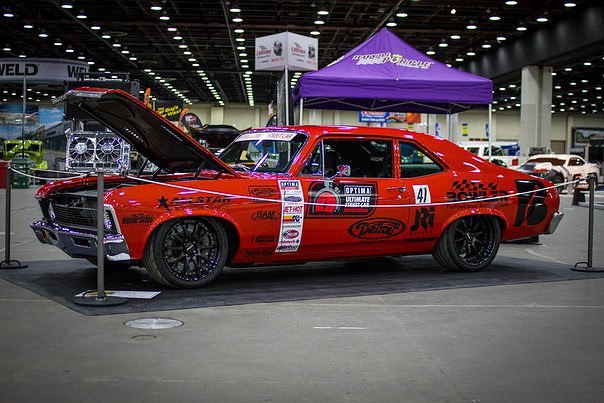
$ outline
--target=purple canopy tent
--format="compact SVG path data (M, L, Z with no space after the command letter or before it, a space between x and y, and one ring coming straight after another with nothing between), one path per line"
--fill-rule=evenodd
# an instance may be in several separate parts
M492 101L492 80L457 70L432 59L415 49L385 28L363 43L356 47L334 62L322 69L304 74L293 90L293 104L298 103L305 108L318 109L361 110L373 110L441 114L449 114L464 111L480 105L489 105Z

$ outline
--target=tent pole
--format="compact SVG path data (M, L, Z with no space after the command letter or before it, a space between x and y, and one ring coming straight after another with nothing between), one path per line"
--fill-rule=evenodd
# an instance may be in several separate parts
M430 134L430 129L429 131L430 125L430 115L428 112L426 115L427 119L426 128L426 133L429 134Z
M449 141L453 141L453 139L451 137L451 121L450 114L447 114L446 118L447 130L447 138Z
M289 89L288 66L285 66L284 72L285 78L284 76L285 94L285 125L287 126L290 124L289 119Z
M303 113L304 111L303 107L304 99L302 98L300 98L299 115L299 124L302 125L303 123Z
M488 153L489 161L491 161L492 136L491 134L492 132L492 104L489 104L488 109L488 126L487 130L488 144Z

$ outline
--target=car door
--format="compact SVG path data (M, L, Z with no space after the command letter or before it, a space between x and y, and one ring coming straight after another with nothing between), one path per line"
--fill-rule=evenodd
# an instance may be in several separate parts
M318 143L306 163L300 174L301 181L307 203L304 216L304 228L301 247L307 252L320 254L326 257L337 257L359 255L383 254L396 249L394 244L401 241L407 228L408 208L397 208L392 206L408 204L410 192L395 175L394 152L394 144L393 140L367 137L356 138L327 137Z

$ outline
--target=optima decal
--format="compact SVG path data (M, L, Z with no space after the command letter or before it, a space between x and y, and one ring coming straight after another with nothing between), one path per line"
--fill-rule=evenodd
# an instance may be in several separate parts
M405 224L398 220L390 218L375 218L366 220L359 221L349 226L348 232L351 236L362 239L381 239L390 238L400 234L405 230Z
M334 183L327 181L313 183L309 189L310 200L313 204L308 207L308 217L314 217L335 218L335 216L358 217L366 217L372 214L375 210L377 187L375 183L350 184Z

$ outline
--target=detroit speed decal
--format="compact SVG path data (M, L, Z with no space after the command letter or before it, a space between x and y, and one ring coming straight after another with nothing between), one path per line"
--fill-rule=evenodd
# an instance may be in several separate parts
M281 223L278 243L275 251L276 253L293 252L297 251L301 241L304 217L304 202L302 188L299 180L278 180L282 202Z

